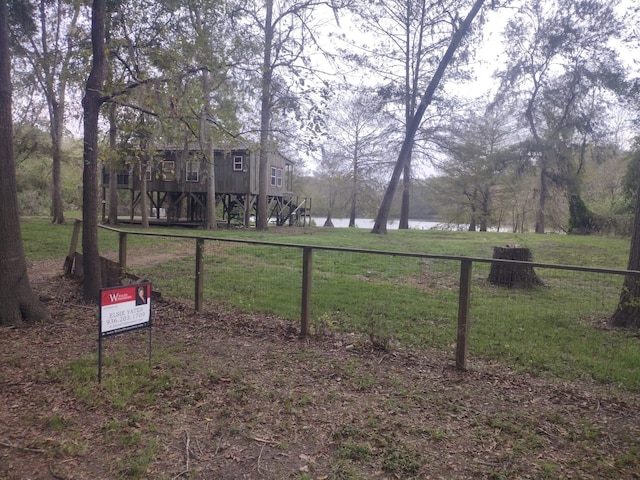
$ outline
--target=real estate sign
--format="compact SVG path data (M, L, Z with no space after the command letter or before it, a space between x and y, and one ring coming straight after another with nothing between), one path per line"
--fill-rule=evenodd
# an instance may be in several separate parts
M98 381L101 382L102 376L102 338L147 327L149 332L149 362L151 362L151 283L139 283L125 286L101 289L100 298L98 348Z
M150 326L151 320L151 283L142 283L120 287L101 289L100 310L100 336L102 337Z

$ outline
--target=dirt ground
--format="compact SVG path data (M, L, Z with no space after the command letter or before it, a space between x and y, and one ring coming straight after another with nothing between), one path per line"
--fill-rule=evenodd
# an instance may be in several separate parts
M97 307L81 301L76 281L60 276L63 260L32 264L29 271L33 285L50 310L52 323L25 329L0 328L0 479L16 479L342 479L640 479L640 394L619 391L612 387L583 382L569 382L513 372L506 367L471 359L472 368L466 372L455 371L452 352L408 350L392 344L387 350L376 349L367 337L327 331L301 341L293 324L274 317L226 311L212 304L196 316L190 304L166 297L154 304L151 368L147 367L147 338L144 332L121 335L105 341L104 382L97 384Z

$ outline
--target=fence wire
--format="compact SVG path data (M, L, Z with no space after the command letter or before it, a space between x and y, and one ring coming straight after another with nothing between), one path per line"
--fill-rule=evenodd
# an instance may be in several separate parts
M615 381L629 368L638 368L637 341L609 329L607 321L617 307L624 279L624 274L583 271L567 268L536 266L534 271L544 285L521 289L500 287L489 283L490 262L473 261L470 315L470 352L486 358L506 359L510 364L522 367L569 364L579 358L582 363L589 363L589 358L599 358L588 371L590 376ZM313 248L310 333L359 332L385 343L393 342L422 347L449 348L456 338L461 258L442 258L384 252L371 253L356 250ZM207 238L204 243L203 300L244 312L260 312L288 319L295 325L301 318L303 246L262 244ZM148 279L166 296L194 299L196 238L147 237L128 234L128 269Z

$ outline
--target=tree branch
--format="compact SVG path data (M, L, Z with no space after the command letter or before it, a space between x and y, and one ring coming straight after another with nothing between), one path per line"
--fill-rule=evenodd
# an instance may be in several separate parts
M176 75L161 77L152 77L150 78L132 82L119 89L101 97L100 102L105 103L111 101L111 100L120 96L125 95L139 87L150 84L157 83L167 83L177 79L181 79L208 68L205 66L198 66L196 67L192 67Z

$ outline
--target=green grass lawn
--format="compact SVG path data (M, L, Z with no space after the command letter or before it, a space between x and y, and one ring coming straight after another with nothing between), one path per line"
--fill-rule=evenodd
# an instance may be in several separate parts
M518 245L531 248L534 262L625 269L630 239L608 237L436 231L390 231L385 235L371 235L367 230L314 228L275 229L265 232L238 229L207 232L201 230L151 229L155 233L209 236L219 239L205 242L205 299L246 312L266 312L298 322L300 315L302 250L289 245L305 245L482 258L491 258L493 246ZM494 287L487 280L489 264L474 261L471 306L470 354L475 358L501 362L516 369L570 379L583 378L640 392L640 340L636 332L606 329L606 320L616 306L623 276L536 267L536 272L546 285L524 291ZM313 257L312 326L315 331L359 332L411 347L452 350L456 335L460 262L456 260L411 257L316 249ZM147 277L167 296L193 298L195 241L165 237L128 235L129 257L137 252L163 253L167 260L140 268L135 273ZM72 225L56 226L43 219L26 219L22 225L26 253L29 261L66 256ZM100 229L101 252L117 252L118 234ZM229 243L227 239L278 243L282 246Z

